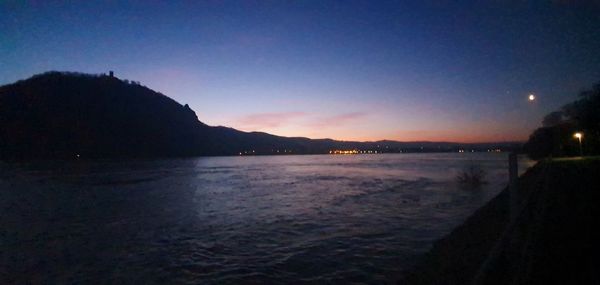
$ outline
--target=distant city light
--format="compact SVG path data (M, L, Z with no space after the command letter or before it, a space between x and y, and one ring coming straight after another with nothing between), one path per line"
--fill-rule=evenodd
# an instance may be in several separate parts
M352 149L350 150L331 150L330 149L329 154L374 154L382 153L381 151L367 150L362 150Z

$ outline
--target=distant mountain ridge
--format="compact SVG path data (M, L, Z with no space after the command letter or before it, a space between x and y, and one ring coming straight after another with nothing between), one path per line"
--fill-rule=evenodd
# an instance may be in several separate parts
M110 158L121 157L161 157L184 156L270 154L319 154L338 149L345 150L355 149L376 152L409 152L456 151L460 149L479 150L520 147L520 143L465 144L446 142L402 142L392 141L364 142L338 141L330 139L312 139L300 137L284 137L258 132L244 132L230 128L209 126L199 121L194 111L170 98L132 81L122 80L110 75L93 75L80 73L51 71L0 87L0 159Z

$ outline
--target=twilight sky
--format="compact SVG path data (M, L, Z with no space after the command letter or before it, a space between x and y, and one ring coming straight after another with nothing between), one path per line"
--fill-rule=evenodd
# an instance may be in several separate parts
M592 1L570 4L566 1L213 1L160 2L156 1L9 1L0 1L0 84L6 84L49 70L102 73L112 69L119 78L138 81L194 109L200 120L210 125L224 125L247 131L263 131L279 135L350 140L372 140L389 139L405 141L424 140L471 142L524 140L547 113L576 98L578 92L600 81L600 3ZM535 103L526 102L529 91L539 96Z

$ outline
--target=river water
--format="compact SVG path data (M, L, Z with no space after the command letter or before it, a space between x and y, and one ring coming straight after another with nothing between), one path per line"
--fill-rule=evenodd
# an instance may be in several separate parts
M212 157L186 159L73 162L0 163L0 283L34 283L139 284L162 283L176 284L303 283L391 283L439 238L448 233L474 211L500 192L507 182L507 153L445 153L438 154L318 155L294 156ZM455 176L470 163L485 169L487 183L477 188L464 187L456 182ZM523 158L520 162L521 171L533 163Z

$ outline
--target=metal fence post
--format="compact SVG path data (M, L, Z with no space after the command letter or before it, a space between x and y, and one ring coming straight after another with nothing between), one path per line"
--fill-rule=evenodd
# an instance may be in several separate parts
M518 166L517 153L512 151L509 155L509 208L510 222L513 222L516 218L518 210L519 201L518 186L517 182L518 176Z

